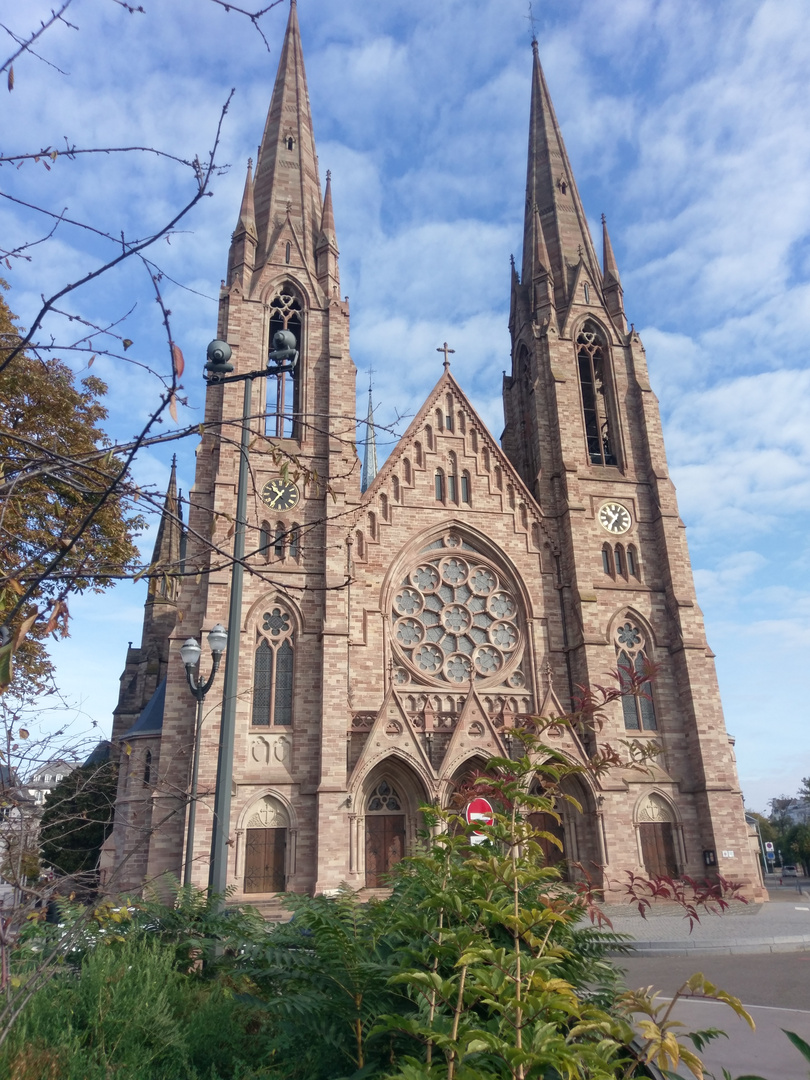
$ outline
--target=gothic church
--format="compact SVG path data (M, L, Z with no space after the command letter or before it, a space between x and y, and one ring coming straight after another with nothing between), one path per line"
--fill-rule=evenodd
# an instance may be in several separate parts
M275 893L373 888L418 839L420 803L447 804L460 779L494 755L508 755L523 716L568 712L576 686L604 682L605 673L655 662L659 671L649 695L617 700L603 729L584 742L569 729L551 737L561 753L579 763L602 744L630 738L657 743L660 752L650 772L616 772L569 782L582 810L566 806L560 834L567 860L582 864L610 899L620 899L626 872L723 876L743 884L749 897L766 896L746 826L731 740L726 732L711 651L707 644L642 342L625 318L622 284L605 226L600 266L534 43L522 264L511 271L511 372L503 381L505 425L501 444L486 430L446 361L437 384L382 468L362 477L355 447L356 371L349 352L349 304L340 298L338 251L328 172L322 195L296 7L293 1L256 168L249 171L222 287L216 336L230 344L237 373L262 369L278 329L292 331L301 357L294 373L252 383L245 568L239 626L228 626L229 649L238 649L227 876L235 900L272 907ZM135 889L189 864L195 884L208 884L223 684L221 673L204 702L193 851L185 852L196 709L179 651L187 636L204 636L217 623L227 624L244 384L208 385L205 420L184 527L173 474L154 557L158 566L187 568L181 586L152 579L141 645L128 653L112 735L122 752L115 826L102 858L118 889ZM303 465L284 470L278 447Z

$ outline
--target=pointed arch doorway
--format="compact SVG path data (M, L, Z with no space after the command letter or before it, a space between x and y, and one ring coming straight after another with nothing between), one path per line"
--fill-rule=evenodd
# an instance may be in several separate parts
M386 876L403 857L406 849L406 816L401 795L390 779L383 777L376 785L367 800L365 811L365 884L367 888L378 888L386 885Z

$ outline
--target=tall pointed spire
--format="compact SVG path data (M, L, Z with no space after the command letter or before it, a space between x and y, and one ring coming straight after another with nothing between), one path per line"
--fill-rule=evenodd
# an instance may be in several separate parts
M306 264L314 269L314 251L322 204L314 136L297 13L296 3L292 0L274 88L257 161L254 188L255 214L259 245L259 261L271 259L280 231L288 219L291 224Z
M228 262L228 285L236 276L241 275L244 284L249 287L249 278L254 268L257 243L257 235L254 206L252 167L252 159L248 159L247 171L241 206L236 228L232 236Z
M558 307L567 303L573 275L568 271L580 262L580 247L584 261L595 281L600 279L598 263L586 219L539 58L536 39L533 43L533 70L524 230L523 283L533 280L540 249L535 233L535 206L549 259L548 269L554 281L556 303Z
M378 467L372 396L371 371L369 377L369 385L368 408L366 422L366 436L364 442L364 458L361 479L361 491L365 492L377 475Z
M626 328L626 322L623 309L623 292L618 269L607 227L605 215L602 214L603 248L603 276L602 281L606 307L612 316L620 320L620 329L624 332Z
M179 568L183 528L182 523L182 513L178 499L176 455L172 459L171 472L151 561L156 568L166 574L176 573ZM159 596L165 599L173 599L176 590L167 588L165 580L157 576L150 579L149 594L150 598Z
M331 180L331 172L327 169L326 178L326 183L319 234L316 249L318 278L329 293L339 294L339 287L338 250L336 236L332 201Z

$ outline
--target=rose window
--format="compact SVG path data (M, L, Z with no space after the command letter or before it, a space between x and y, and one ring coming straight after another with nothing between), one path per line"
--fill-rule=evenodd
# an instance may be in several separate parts
M458 537L452 534L434 542L422 552L418 562L402 579L392 598L393 641L400 660L406 662L407 668L398 668L398 681L407 680L407 671L419 681L424 680L464 684L486 680L497 683L505 681L512 687L525 687L525 679L519 668L523 642L519 619L519 606L514 587L502 573Z

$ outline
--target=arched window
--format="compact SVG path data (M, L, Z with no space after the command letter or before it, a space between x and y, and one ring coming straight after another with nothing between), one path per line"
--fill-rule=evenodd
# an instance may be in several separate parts
M280 438L300 438L300 358L295 372L282 374L275 378L266 378L267 398L265 428L265 435ZM284 282L270 304L270 314L268 352L274 349L274 335L281 330L289 330L295 337L297 349L301 350L302 336L302 304L292 284Z
M502 470L500 466L496 466L494 471L495 477L495 485L498 490L502 490L503 484L503 479Z
M602 549L602 562L604 573L612 577L614 576L614 562L612 556L612 551L609 543L604 543Z
M482 460L484 468L488 473L491 467L490 458L490 454L488 446L484 446L482 452Z
M436 430L441 433L444 429L444 417L441 408L437 408L435 411L435 416Z
M624 692L621 700L625 729L636 731L653 731L657 729L657 723L650 681L644 681L648 670L648 659L644 634L640 626L629 617L618 628L615 635L615 641L620 689Z
M478 434L476 429L472 428L470 433L471 437L471 445L473 453L478 453Z
M423 467L424 463L423 456L423 452L422 445L420 441L416 441L414 445L416 464L419 467Z
M627 575L624 549L621 544L617 544L614 551L614 555L616 574L617 577L622 577L626 579Z
M412 484L412 476L411 463L409 459L405 458L403 462L404 483L409 486Z
M435 493L435 497L436 501L444 503L445 499L445 479L443 470L439 468L436 471L434 479Z
M275 531L274 547L273 551L274 555L277 559L283 559L285 546L286 532L285 526L282 522L278 522Z
M271 533L269 524L266 521L261 524L259 535L259 554L267 560L270 556L271 542Z
M461 480L461 499L462 503L469 504L471 503L471 482L470 473L466 470L462 473Z
M453 398L451 394L446 395L446 402L445 425L447 431L454 431L453 405Z
M377 522L375 512L368 512L368 528L370 539L375 541L377 538Z
M364 542L364 537L362 531L356 531L355 546L356 556L361 559L364 558L364 551L365 547Z
M289 556L293 559L298 560L300 552L300 527L298 523L294 523L290 531L289 538Z
M254 659L254 674L252 716L252 726L257 727L288 727L292 725L293 711L294 629L292 615L282 606L277 604L264 613L258 636Z
M639 578L638 565L638 559L636 549L634 545L629 545L627 549L627 565L629 574L635 578Z
M395 502L400 502L400 484L399 480L397 476L392 476L392 495Z
M291 260L291 244L288 240L285 247L285 263L289 265Z
M618 462L615 449L613 411L607 364L607 349L602 333L594 322L588 320L577 337L577 355L587 449L591 465L616 466Z
M387 521L389 518L389 506L387 497L384 493L380 495L380 510L382 519Z
M449 469L447 479L447 497L449 502L458 504L458 489L457 460L455 452L449 453Z
M427 448L432 451L434 448L433 430L431 425L426 425L425 428Z
M144 760L144 765L143 782L144 786L149 786L151 782L152 754L151 751L147 749Z

